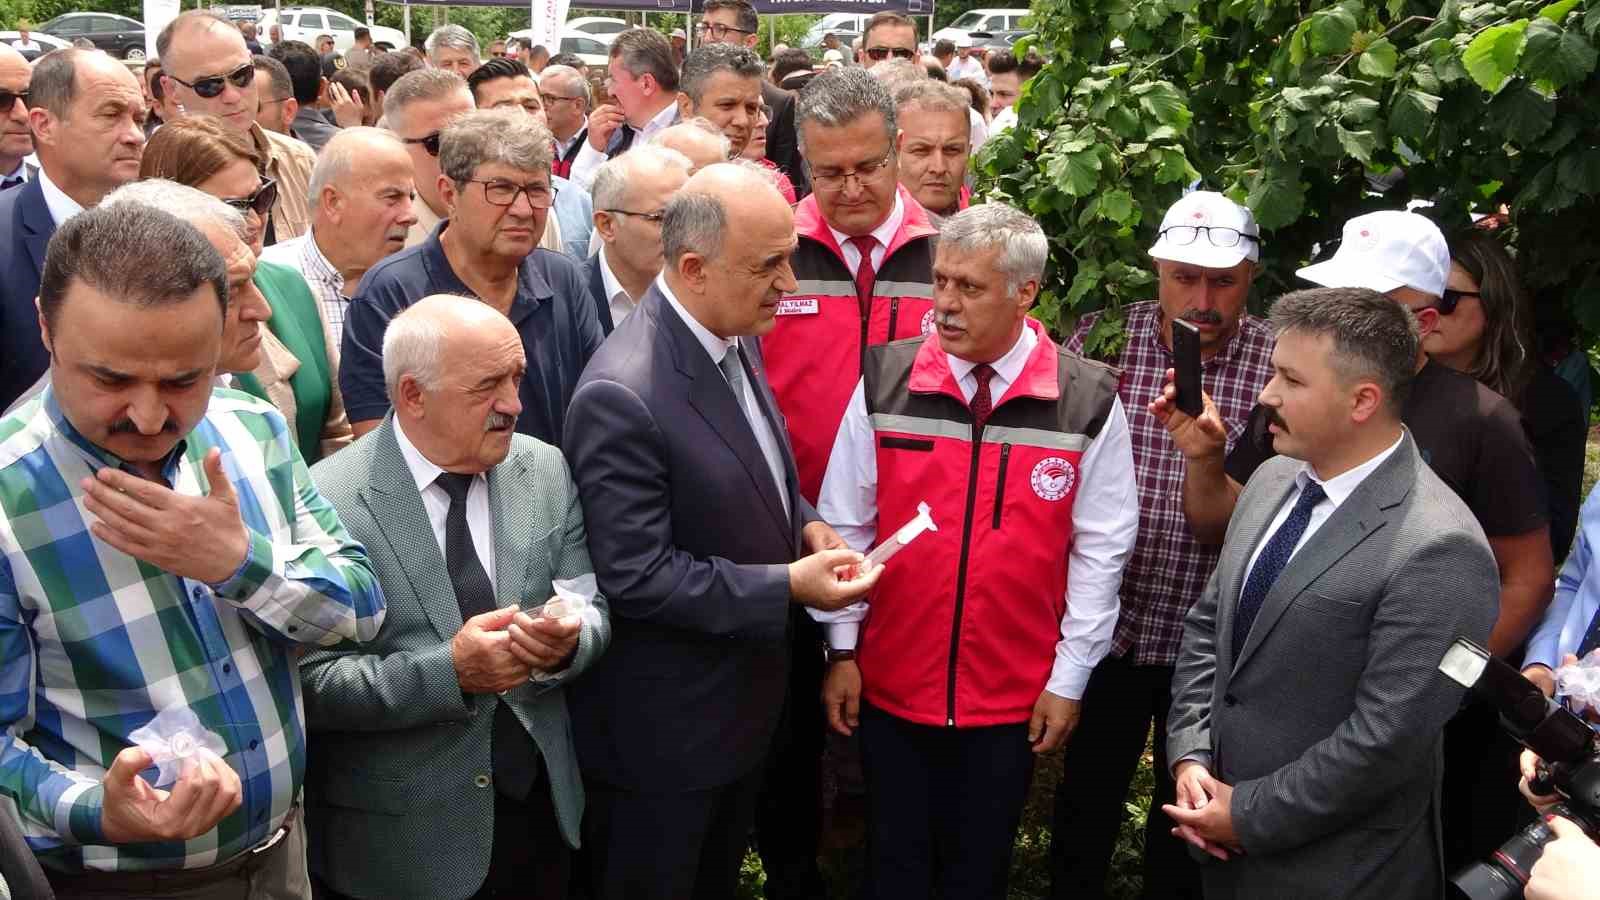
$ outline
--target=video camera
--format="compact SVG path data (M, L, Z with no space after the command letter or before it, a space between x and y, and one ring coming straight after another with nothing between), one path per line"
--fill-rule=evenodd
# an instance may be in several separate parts
M1595 731L1580 717L1551 699L1521 673L1470 640L1460 638L1446 651L1438 670L1497 708L1507 732L1543 760L1529 788L1539 795L1558 794L1564 799L1548 811L1577 823L1591 838L1600 830L1600 750ZM1450 880L1457 895L1472 900L1520 900L1532 869L1555 834L1542 818L1508 839L1488 860L1469 865Z

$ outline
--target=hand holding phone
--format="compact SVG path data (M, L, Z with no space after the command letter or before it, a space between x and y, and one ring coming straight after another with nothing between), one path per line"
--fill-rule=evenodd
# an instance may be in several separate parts
M1196 326L1179 318L1172 321L1172 340L1177 393L1177 408L1192 418L1198 418L1204 410L1202 395L1200 333Z

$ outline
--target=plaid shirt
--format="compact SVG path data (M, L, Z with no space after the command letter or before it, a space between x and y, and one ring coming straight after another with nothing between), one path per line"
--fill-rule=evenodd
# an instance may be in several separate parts
M350 299L345 293L345 280L339 270L328 261L317 245L312 231L303 235L265 248L261 256L262 261L283 265L298 271L315 296L329 327L331 356L337 357L342 341L343 330Z
M1123 371L1119 392L1130 423L1140 508L1139 534L1123 576L1120 616L1110 653L1121 658L1132 650L1134 665L1174 665L1179 651L1185 615L1200 595L1219 558L1221 547L1200 545L1193 537L1183 514L1182 491L1185 462L1162 425L1148 412L1147 404L1163 390L1165 370L1174 366L1172 352L1162 343L1160 303L1149 301L1124 307L1126 343L1116 364ZM1229 450L1243 431L1248 415L1271 376L1270 356L1275 342L1268 327L1261 319L1244 315L1238 331L1220 351L1201 365L1204 387L1218 407L1227 429ZM1085 316L1066 347L1081 354L1084 340L1098 315Z
M172 575L117 551L90 535L79 481L103 466L122 464L72 428L48 390L0 423L0 724L0 795L42 863L57 870L143 870L203 867L228 860L273 835L298 797L304 772L305 738L297 646L371 640L383 620L384 600L361 546L348 537L331 506L318 493L280 415L264 403L230 389L214 391L207 415L164 462L163 475L180 495L204 495L203 457L213 446L221 449L251 539L246 559L234 576L215 586ZM102 779L115 754L130 744L128 735L164 709L186 706L227 744L226 758L242 779L242 806L212 830L190 841L106 846L101 828Z

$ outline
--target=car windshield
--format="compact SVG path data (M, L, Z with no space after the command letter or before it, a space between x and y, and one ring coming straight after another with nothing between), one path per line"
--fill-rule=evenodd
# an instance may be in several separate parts
M985 14L980 12L973 11L965 13L952 22L950 27L957 28L972 28L985 18Z
M593 34L612 34L619 33L627 29L628 26L624 23L618 22L602 22L598 23L592 23L583 29Z

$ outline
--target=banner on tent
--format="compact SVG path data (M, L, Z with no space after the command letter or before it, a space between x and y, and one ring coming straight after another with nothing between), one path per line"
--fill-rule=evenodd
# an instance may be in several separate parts
M532 0L531 5L530 39L533 44L548 47L557 47L561 37L562 26L568 15L571 0Z
M918 17L932 15L934 11L934 0L752 0L757 12L763 15L782 14L855 13L869 15L884 11L895 11ZM686 0L581 0L577 5L586 10L643 11L681 15L699 12L704 1ZM521 6L528 0L411 0L411 5L500 6ZM542 9L556 4L550 0L534 0L532 6L537 20Z

